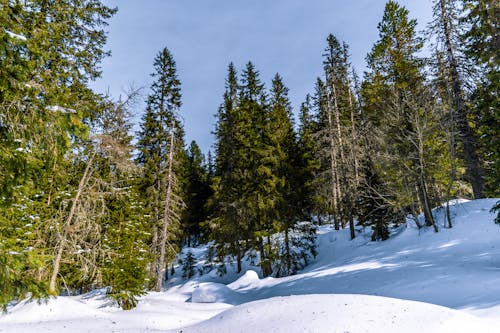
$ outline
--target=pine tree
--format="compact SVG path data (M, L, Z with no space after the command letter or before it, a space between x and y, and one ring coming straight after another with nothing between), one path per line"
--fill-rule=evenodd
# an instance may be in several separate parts
M472 60L478 72L478 83L473 92L471 98L473 109L472 113L476 121L480 147L479 152L483 162L485 189L485 193L491 196L498 196L500 187L500 135L499 131L500 125L500 106L498 93L500 89L500 72L499 68L500 60L500 36L499 31L500 21L500 10L497 1L489 0L462 0L466 11L461 23L465 23L466 31L463 35L465 53L468 58Z
M323 131L329 135L329 154L332 179L334 178L332 194L337 197L332 200L335 204L334 216L337 220L335 224L344 227L348 222L352 240L355 236L354 227L354 191L359 181L358 160L356 130L357 125L356 121L354 95L351 88L348 58L348 48L346 43L341 44L334 35L329 35L327 39L328 46L325 51L323 64L325 75L326 108L325 110L327 122Z
M446 81L447 89L447 95L449 96L451 109L450 117L454 123L450 125L457 130L457 137L461 143L461 153L465 163L466 175L472 187L474 197L479 198L483 197L483 183L481 167L477 152L477 141L476 134L470 124L471 111L466 100L465 82L463 77L466 70L470 67L465 58L461 49L460 37L462 33L459 22L459 17L460 9L458 6L458 1L452 0L440 0L435 2L434 7L434 15L435 19L431 27L431 31L435 32L440 50L446 56L442 57L436 57L441 59L441 80ZM456 147L452 147L454 153Z
M189 250L186 255L184 259L182 261L182 277L185 279L189 279L195 275L195 258L192 251Z
M76 171L79 158L75 153L82 142L86 141L89 128L87 120L98 116L99 109L96 105L100 98L88 88L88 81L99 76L98 63L108 54L102 49L106 39L105 22L115 11L96 1L67 1L63 2L35 1L18 2L2 1L0 19L7 30L2 29L0 84L0 128L0 166L3 170L0 179L1 192L0 203L5 209L0 219L5 220L12 226L23 222L18 216L34 216L33 222L24 223L24 237L17 237L17 244L11 243L0 251L6 250L8 267L10 283L20 278L17 290L7 297L23 297L28 291L35 297L42 295L41 290L47 291L51 262L54 254L51 250L53 232L47 232L47 228L63 221L63 214L59 215L63 196L73 191L76 184L68 183L70 172ZM27 255L9 255L20 249ZM16 263L18 258L24 262L20 267ZM16 220L10 220L17 215Z
M284 84L280 75L276 74L273 79L270 94L268 127L268 140L267 144L270 167L274 182L267 181L272 186L272 190L268 192L269 198L273 203L271 210L268 214L270 221L267 232L272 235L278 231L284 232L283 251L274 251L268 249L268 253L278 252L270 258L272 266L277 266L272 262L282 262L281 267L272 269L282 275L289 275L295 272L296 266L292 251L291 238L290 234L298 219L300 210L299 202L296 190L300 184L298 168L298 148L296 136L293 127L292 109L288 96L288 89ZM268 248L273 245L268 242Z
M436 119L431 106L434 102L433 96L425 84L423 72L423 61L416 56L422 45L422 41L415 33L416 21L408 18L408 11L393 1L389 1L386 5L383 18L378 26L380 38L373 47L368 57L370 72L366 74L363 90L365 104L365 114L373 129L379 130L376 135L380 141L372 143L380 153L377 163L388 177L384 180L389 186L391 192L397 196L396 202L400 209L408 207L414 210L419 206L424 214L427 225L437 230L431 210L432 204L436 202L432 197L430 182L431 175L429 164L432 159L431 141L435 139L433 130Z
M226 81L226 89L224 95L224 101L219 110L217 126L215 131L216 139L216 146L215 169L213 180L213 187L214 195L211 202L212 215L210 219L211 236L216 242L217 251L221 264L226 255L230 254L235 256L237 260L237 272L241 272L241 261L246 248L244 241L249 238L248 228L240 217L239 200L243 194L237 171L240 165L239 156L237 155L239 146L238 139L238 132L239 128L238 121L239 89L237 73L232 62L228 68L228 75Z
M154 289L160 292L164 276L163 271L175 253L175 240L178 236L179 225L182 212L184 206L181 179L184 154L183 129L177 115L181 105L180 82L177 77L175 62L169 50L165 47L156 57L154 63L154 72L152 76L155 80L151 87L152 92L148 97L146 110L139 135L138 146L139 153L137 159L138 163L143 167L143 175L141 181L141 192L145 194L144 200L149 203L147 216L149 217L152 230L151 253L153 260L151 267L151 276L154 280Z
M186 207L182 220L184 233L187 240L187 246L191 247L193 243L195 244L202 238L206 238L207 231L200 225L208 219L207 212L207 204L208 200L211 195L211 191L209 181L209 172L206 167L205 163L205 159L199 147L195 141L192 141L187 151L186 164L186 190L185 188L186 197L185 201Z
M314 180L319 171L319 162L316 158L316 143L314 137L316 123L315 125L312 113L311 96L307 94L305 101L301 104L299 120L298 143L296 164L297 172L296 179L300 182L294 190L297 194L297 203L299 211L299 217L307 219L312 217L315 213L314 188Z
M148 263L147 250L147 226L143 217L143 205L140 201L139 193L135 185L138 171L132 160L133 147L131 143L132 138L129 134L131 127L129 120L129 107L133 105L138 93L133 91L128 95L126 99L115 102L109 101L100 125L102 129L101 138L108 149L102 152L99 158L99 170L101 177L112 185L105 198L106 215L101 219L102 231L102 265L103 285L108 286L108 295L115 299L123 309L131 309L137 305L137 296L143 295L146 282L146 267Z

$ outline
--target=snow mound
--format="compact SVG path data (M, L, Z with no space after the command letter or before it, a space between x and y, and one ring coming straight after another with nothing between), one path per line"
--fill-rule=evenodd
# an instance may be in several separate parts
M259 277L257 273L253 270L247 270L244 275L227 286L231 288L232 289L242 289L247 288L253 285L257 282L259 281Z
M85 317L102 317L103 313L92 307L77 300L70 297L60 297L56 298L51 298L45 301L38 302L34 301L25 301L21 302L12 308L9 313L0 318L0 323L12 323L35 322L45 322L52 321L73 319Z
M242 295L235 291L230 288L226 285L218 283L206 282L208 283L202 283L193 291L192 295L191 302L196 303L217 303L236 304L240 304L242 301Z
M456 310L430 304L376 296L356 295L345 295L310 295L278 297L247 303L222 312L209 320L181 330L186 333L193 332L283 332L287 333L296 332L316 332L345 333L369 332L400 333L427 332L444 333L497 332L499 327L490 322Z

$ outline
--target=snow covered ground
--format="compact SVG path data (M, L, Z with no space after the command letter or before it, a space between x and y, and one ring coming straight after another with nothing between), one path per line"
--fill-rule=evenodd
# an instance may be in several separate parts
M7 314L0 315L0 332L153 332L157 331L180 332L438 332L500 332L500 226L493 223L494 215L489 212L496 199L485 199L467 202L460 202L453 206L454 224L453 229L443 229L444 217L442 212L438 212L439 233L434 233L431 229L419 230L410 222L400 228L387 242L370 242L368 230L361 232L354 241L350 241L348 230L335 231L326 225L319 229L318 246L319 255L313 263L297 275L283 278L260 278L255 271L250 270L238 275L232 270L222 278L213 272L184 281L178 276L170 280L166 292L148 294L141 298L137 308L130 311L123 311L111 305L103 290L80 296L51 298L47 303L23 302L9 309ZM196 256L201 259L207 248L192 249Z

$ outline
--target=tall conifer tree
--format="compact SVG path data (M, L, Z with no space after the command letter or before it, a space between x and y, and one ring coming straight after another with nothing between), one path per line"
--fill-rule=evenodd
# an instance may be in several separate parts
M143 176L141 182L142 191L146 196L145 200L148 204L148 215L152 229L151 250L153 261L151 268L151 276L154 280L154 289L160 292L163 280L167 275L167 271L163 274L164 269L175 253L175 240L178 236L181 213L184 206L181 180L183 163L185 158L184 151L184 132L178 114L181 104L180 82L177 76L175 62L169 50L165 48L156 55L154 62L153 83L151 87L151 93L148 97L146 110L139 135L138 145L139 153L137 159L138 163L143 167Z
M432 196L429 167L431 152L429 142L432 138L435 119L430 106L434 103L426 86L423 71L423 61L416 56L422 46L422 40L416 36L416 20L409 19L407 10L393 1L389 1L386 5L383 18L378 26L380 38L375 44L367 58L370 71L366 75L364 86L365 113L374 129L379 129L377 136L382 139L376 145L381 158L376 162L390 178L384 179L397 197L400 208L407 207L423 211L427 225L433 226L437 232L431 208L435 200Z

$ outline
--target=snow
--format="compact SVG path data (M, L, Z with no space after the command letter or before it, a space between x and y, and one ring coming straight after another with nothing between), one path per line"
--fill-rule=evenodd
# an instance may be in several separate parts
M47 110L53 112L58 112L67 114L72 113L77 113L77 111L73 109L59 106L60 105L53 105L55 106L50 106L46 107Z
M321 226L318 230L318 258L297 275L281 278L260 278L258 267L252 266L250 260L243 262L244 272L237 274L233 265L228 265L228 273L221 277L214 270L186 281L181 278L182 271L177 267L176 275L170 278L164 292L149 293L140 299L137 308L124 312L106 298L104 288L85 295L52 298L46 303L40 303L23 301L9 309L7 314L0 315L0 332L151 332L161 330L171 332L373 332L500 332L500 226L493 223L494 215L489 211L498 199L483 199L472 201L457 200L450 207L453 217L453 229L445 229L444 208L435 210L440 233L435 233L429 228L419 230L411 220L393 231L392 237L384 242L370 242L370 230L361 230L353 241L349 240L349 230L336 231L330 226ZM198 261L197 270L205 267L206 246L189 249Z
M407 333L434 332L494 332L497 327L496 323L485 321L471 315L455 310L430 304L375 296L357 295L302 295L296 296L278 297L244 304L221 313L209 320L185 329L181 332L229 332L281 332L285 333L296 332L348 332L352 333L361 332Z
M5 31L10 38L13 38L18 39L23 41L27 41L27 38L25 36L18 34L12 32L8 30L5 30Z

